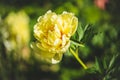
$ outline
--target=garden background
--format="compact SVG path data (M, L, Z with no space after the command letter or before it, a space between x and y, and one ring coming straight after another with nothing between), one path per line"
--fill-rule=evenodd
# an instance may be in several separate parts
M119 80L120 72L120 27L120 5L119 0L0 0L0 80ZM77 33L71 38L76 40L82 44L84 44L84 47L79 47L79 56L86 65L87 65L88 69L83 69L82 67L73 56L68 52L65 53L61 62L57 64L51 64L41 61L39 55L35 54L33 50L31 49L30 45L32 41L35 41L33 34L33 28L39 16L43 15L49 10L53 10L51 11L58 13L56 14L60 14L64 11L72 12L78 17L79 23ZM88 27L87 28L84 26L88 25ZM76 38L80 38L80 40L78 39Z

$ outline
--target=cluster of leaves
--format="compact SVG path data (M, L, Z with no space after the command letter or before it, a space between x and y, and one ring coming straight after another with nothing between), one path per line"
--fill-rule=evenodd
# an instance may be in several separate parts
M100 57L97 56L95 59L95 62L92 67L91 67L86 70L78 71L72 70L74 71L70 73L66 73L63 75L69 75L67 74L72 75L66 79L65 80L73 78L73 79L78 80L79 80L79 78L77 79L76 77L81 77L80 79L81 79L87 80L89 77L89 80L94 80L92 79L97 80L119 80L120 68L120 62L119 64L120 54L118 53L111 54L110 52L109 56L107 53L106 55L104 54ZM78 28L74 36L73 35L71 39L73 42L72 41L73 45L70 46L75 50L79 48L77 47L86 47L83 45L85 45L90 42L93 37L94 36L99 34L96 31L95 33L95 29L93 25L87 25L84 27L80 25L82 24L79 24ZM78 73L80 74L72 74L76 72L76 73L80 72ZM100 37L99 35L97 38ZM80 57L80 54L76 54L79 55ZM64 78L63 76L63 80L65 79ZM117 52L116 50L115 52ZM66 72L66 70L64 71ZM87 75L87 79L86 77Z
M112 57L109 59L108 60L105 56L102 61L98 58L96 58L96 70L99 75L99 78L97 79L104 80L119 80L120 78L119 79L120 69L120 65L119 67L120 61L119 63L120 58L120 54L114 54L116 55L112 55L114 56Z

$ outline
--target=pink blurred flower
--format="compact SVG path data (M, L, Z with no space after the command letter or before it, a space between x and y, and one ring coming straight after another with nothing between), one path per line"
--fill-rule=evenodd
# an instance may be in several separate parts
M108 3L108 0L94 0L95 5L99 8L104 10L106 6L106 3Z

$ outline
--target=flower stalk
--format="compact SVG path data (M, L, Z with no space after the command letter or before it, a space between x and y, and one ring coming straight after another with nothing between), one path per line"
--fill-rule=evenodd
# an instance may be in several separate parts
M77 52L76 52L72 49L70 47L70 51L76 59L82 66L84 69L87 69L87 67L79 57L78 58Z

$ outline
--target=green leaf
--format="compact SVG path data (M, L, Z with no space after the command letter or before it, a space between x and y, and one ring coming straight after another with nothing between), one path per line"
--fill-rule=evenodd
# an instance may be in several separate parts
M77 46L82 47L86 47L84 45L76 41L71 40L71 43Z
M76 33L78 37L78 41L79 41L83 38L84 34L84 31L81 24L79 22L79 25L77 29L77 32Z
M115 54L117 55L113 55L113 56L109 63L108 70L109 71L113 68L119 66L119 61L120 57L119 54Z
M95 66L97 71L101 74L103 74L103 66L102 61L101 61L97 58L95 58Z
M75 41L79 41L80 42L84 35L84 31L82 27L81 23L79 23L77 29L76 33L71 37L71 40Z
M107 62L105 58L103 60L103 66L105 70L108 68Z
M99 62L97 58L95 58L95 64L96 70L100 72Z
M81 41L84 43L90 42L92 39L95 33L96 33L93 25L87 24L84 29L84 35Z

